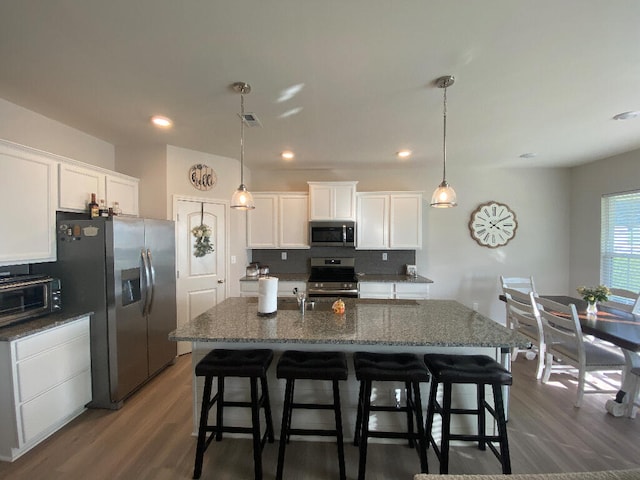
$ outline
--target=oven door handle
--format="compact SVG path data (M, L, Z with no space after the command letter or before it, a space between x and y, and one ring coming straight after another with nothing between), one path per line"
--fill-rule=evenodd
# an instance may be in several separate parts
M320 295L330 295L337 296L351 294L358 294L358 289L340 290L322 289L318 289L315 288L311 289L307 289L307 296Z

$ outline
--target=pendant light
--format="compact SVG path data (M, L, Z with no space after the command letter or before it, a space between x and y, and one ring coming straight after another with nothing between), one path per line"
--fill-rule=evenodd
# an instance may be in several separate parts
M455 83L455 76L449 75L438 78L436 82L437 88L444 88L443 103L443 121L444 127L443 132L443 180L433 194L431 201L431 206L438 208L447 208L457 206L457 200L455 190L450 186L446 180L446 143L447 121L447 88Z
M244 111L244 95L250 93L252 87L248 84L243 82L235 82L232 86L235 91L241 94L241 105L240 120L241 126L240 149L241 182L237 190L233 194L230 207L235 209L244 210L251 210L255 208L253 197L244 184L243 172L244 154L244 128L245 124Z

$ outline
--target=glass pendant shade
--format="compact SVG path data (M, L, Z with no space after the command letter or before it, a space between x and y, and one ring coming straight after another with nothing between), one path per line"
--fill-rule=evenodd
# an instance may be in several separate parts
M432 196L431 202L430 206L437 208L448 208L457 206L457 199L455 191L446 181L443 181L434 192Z
M255 206L252 194L247 190L245 185L242 183L234 193L232 197L230 207L235 209L246 210L250 210L255 209Z

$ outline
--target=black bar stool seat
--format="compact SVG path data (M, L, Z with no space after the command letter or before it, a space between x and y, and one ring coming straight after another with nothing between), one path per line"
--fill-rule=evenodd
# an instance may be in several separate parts
M345 469L342 422L339 389L339 381L347 379L348 371L346 355L341 352L311 352L290 350L283 353L277 365L277 378L286 379L285 395L279 444L279 450L276 479L281 480L283 476L285 449L291 435L335 436L337 441L340 479L345 480L346 476ZM295 381L300 379L332 381L333 387L333 403L329 404L309 403L294 403L294 391ZM334 410L335 429L311 429L291 428L292 409L309 409Z
M358 476L359 480L364 480L365 476L368 439L372 437L381 438L407 439L411 448L416 447L419 455L422 473L428 473L427 456L426 452L427 444L423 426L422 406L419 383L429 381L428 371L422 359L416 355L405 353L382 353L356 352L353 357L356 376L360 383L356 425L353 444L360 447ZM406 402L405 406L397 405L371 405L372 382L404 381L406 392ZM370 413L375 411L397 412L407 414L407 432L375 431L369 431L369 421ZM415 416L417 432L413 431L413 422Z
M273 359L273 351L268 349L233 350L227 349L215 349L210 352L196 365L195 372L196 376L205 376L205 381L200 418L195 464L193 478L197 479L201 476L204 453L214 438L218 441L222 440L223 432L234 433L250 433L253 438L254 472L256 480L262 479L262 451L267 440L272 444L274 437L266 374ZM225 377L241 377L250 379L251 395L251 401L224 401L224 383ZM251 409L252 419L252 427L224 426L223 411L225 407L242 407ZM265 435L261 435L259 413L261 408L264 409L266 426ZM216 404L216 425L208 424L209 411ZM215 395L211 398L212 383L215 376L218 380L218 389ZM258 378L261 385L261 395L258 397Z
M428 441L433 447L440 464L440 474L448 474L449 447L451 440L478 442L478 448L484 451L487 444L501 464L503 474L511 474L511 467L502 392L502 386L512 385L512 374L490 356L481 355L425 354L424 361L432 376L432 381L425 429ZM475 384L477 389L477 409L451 409L452 384ZM450 434L451 414L477 415L477 434ZM439 447L432 434L432 427L435 412L440 414L442 419L441 442ZM486 435L486 412L487 410L497 421L498 435ZM491 385L494 399L493 408L485 399L485 385ZM437 400L438 384L443 384L443 399L441 405ZM493 442L498 443L500 449L496 448Z

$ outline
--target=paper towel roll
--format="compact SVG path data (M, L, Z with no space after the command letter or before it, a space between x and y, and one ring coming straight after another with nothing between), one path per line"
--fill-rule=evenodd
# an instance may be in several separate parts
M258 279L258 313L264 315L273 313L277 311L278 277L262 277Z

